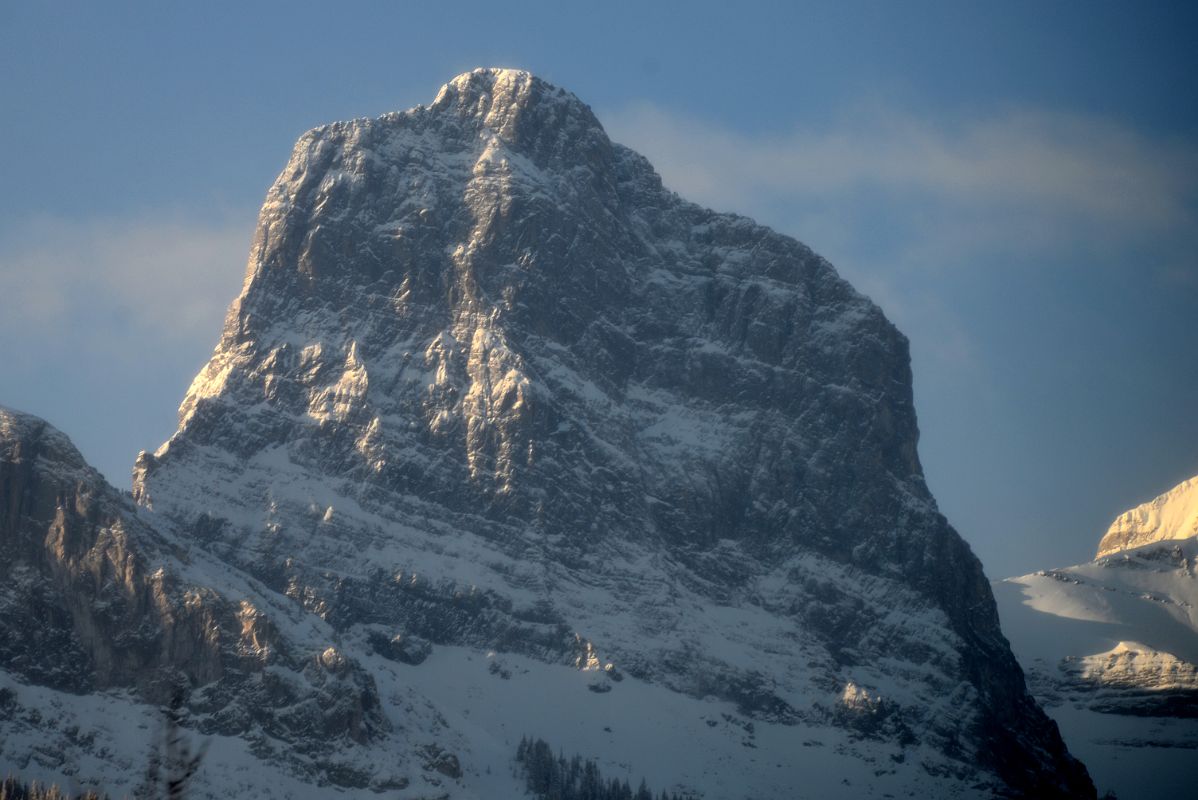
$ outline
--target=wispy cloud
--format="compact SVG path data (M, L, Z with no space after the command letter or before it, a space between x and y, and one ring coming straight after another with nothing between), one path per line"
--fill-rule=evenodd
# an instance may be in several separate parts
M0 341L5 343L5 368L0 373L0 403L41 415L71 435L88 459L118 485L128 486L128 469L138 448L153 449L174 431L173 409L216 342L227 307L239 289L255 219L252 211L215 217L206 209L80 220L45 218L10 221L0 229Z
M0 331L10 338L50 337L81 352L106 357L135 357L140 350L196 341L214 342L226 309L238 289L250 243L253 213L230 215L228 220L197 222L182 215L79 221L51 218L34 219L6 229L0 241Z
M842 237L859 232L842 229L855 223L871 230L901 219L914 257L959 258L979 249L1044 250L1090 242L1099 247L1119 238L1159 236L1193 224L1198 196L1198 152L1191 143L1158 139L1106 120L1067 113L1015 110L957 122L933 121L899 110L874 108L826 124L806 126L781 135L750 135L643 104L603 116L611 135L649 156L671 188L704 204L761 214L764 206L784 204L800 210L798 221L822 229L834 219Z

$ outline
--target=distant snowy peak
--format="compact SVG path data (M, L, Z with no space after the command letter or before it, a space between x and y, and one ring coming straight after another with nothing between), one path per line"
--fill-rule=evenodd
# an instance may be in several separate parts
M1115 647L1108 651L1074 659L1067 659L1061 669L1081 683L1087 683L1099 688L1128 688L1155 691L1198 689L1198 668L1172 654L1135 642L1120 641Z
M1198 535L1198 476L1188 479L1160 496L1120 515L1112 524L1100 542L1096 558L1100 558L1110 554L1160 541L1187 539Z
M1178 502L1188 488L1191 505L1195 494L1192 480L1156 500L1122 516L1119 521L1152 518L1150 530L1157 530L1156 540L1116 546L1092 561L1075 566L1041 571L995 583L995 593L1004 630L1036 696L1060 726L1069 747L1088 765L1100 790L1109 789L1125 800L1191 795L1196 768L1192 756L1198 745L1198 536L1173 540L1167 532L1178 532Z

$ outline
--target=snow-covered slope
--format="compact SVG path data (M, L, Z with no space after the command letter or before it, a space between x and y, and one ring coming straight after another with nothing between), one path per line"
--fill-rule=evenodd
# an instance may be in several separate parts
M1033 699L999 629L992 594L977 560L939 513L920 472L906 339L809 248L745 219L699 208L666 191L646 160L609 140L588 106L525 72L481 69L455 78L428 107L319 128L303 136L264 204L243 290L231 309L219 345L181 404L179 432L135 467L135 518L171 546L168 572L263 613L292 655L253 674L295 668L316 684L363 679L363 731L335 762L296 761L273 739L254 738L259 711L235 690L219 694L223 707L246 707L244 738L261 766L351 792L387 789L414 798L434 789L456 798L513 796L509 762L522 733L577 751L612 773L716 797L1093 795L1090 782ZM308 743L318 745L338 729L312 723ZM381 747L394 754L384 770L366 768ZM192 701L189 712L201 731L208 706ZM193 699L211 695L203 678L192 677Z
M198 798L351 796L492 798L524 795L510 765L517 741L531 731L568 752L584 753L602 763L605 774L705 797L974 797L992 792L932 744L883 736L892 714L883 696L849 683L826 713L797 720L771 720L747 712L737 702L693 696L594 664L584 645L580 664L550 663L514 653L380 638L377 626L354 626L344 635L291 599L212 555L153 511L137 508L86 465L66 437L39 419L0 408L0 483L5 501L0 549L0 765L5 771L79 790L97 788L116 796L143 795L154 750L162 746L163 716L158 709L178 686L191 687L188 734L209 749L189 796Z
M1087 763L1099 789L1113 789L1122 800L1186 795L1198 779L1198 670L1198 537L1128 547L1079 566L1043 571L994 584L1003 627L1028 676L1029 686L1060 727L1071 749Z
M1101 557L1119 551L1159 541L1187 539L1198 535L1198 476L1194 476L1154 499L1128 511L1116 518L1099 544L1097 556Z

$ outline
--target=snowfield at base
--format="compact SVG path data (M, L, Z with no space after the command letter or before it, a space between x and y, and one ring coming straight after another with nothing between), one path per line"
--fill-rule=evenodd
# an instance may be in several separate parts
M8 717L0 727L0 765L27 782L37 781L74 792L101 791L114 800L133 796L145 779L153 750L162 741L163 717L159 710L145 705L120 692L77 695L21 684L0 670L0 692L10 692L22 711ZM311 796L313 786L283 771L264 769L261 760L250 751L250 744L240 737L203 736L187 731L191 744L208 748L195 782L189 786L188 797L198 800L225 800L236 797L287 798Z
M786 726L750 720L730 705L690 698L632 678L622 679L611 692L594 692L588 672L518 657L451 647L438 649L420 666L401 665L376 657L370 665L389 715L409 745L430 745L456 754L466 766L457 797L481 800L524 797L524 779L514 773L513 754L522 736L544 739L568 757L579 753L597 761L605 778L626 778L635 786L643 777L655 791L700 792L703 797L730 800L789 796L797 800L827 798L876 798L977 797L977 790L965 782L930 776L925 768L951 768L951 764L929 748L892 746L857 738L830 726ZM0 760L25 777L76 789L102 788L115 798L132 793L144 777L152 747L161 735L161 714L121 692L76 696L21 684L0 673L0 691L11 691L20 705L59 715L35 726L10 719L0 742ZM284 798L309 797L316 787L263 763L242 739L186 732L193 745L209 748L189 795L200 800L236 797ZM437 796L436 785L381 791L323 786L321 796L412 798ZM72 772L63 772L47 729L62 732L74 727L88 741L67 753ZM509 678L490 668L497 661Z
M580 753L597 760L605 778L627 778L634 787L644 777L655 791L696 792L704 797L734 800L769 797L817 798L975 796L968 784L931 778L923 767L948 766L937 753L918 747L904 748L854 738L831 726L789 726L751 720L738 712L732 704L693 699L632 678L624 678L609 692L594 692L587 672L548 665L518 656L485 654L460 648L439 648L419 668L378 662L374 674L384 676L381 687L410 685L432 701L461 736L461 750L472 755L465 783L480 798L519 796L510 780L511 758L522 735L543 738L568 756ZM511 678L490 674L489 665L496 658Z

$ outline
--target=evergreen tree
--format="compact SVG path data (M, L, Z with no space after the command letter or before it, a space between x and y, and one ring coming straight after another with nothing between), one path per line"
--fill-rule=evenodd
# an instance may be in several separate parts
M0 782L0 800L108 800L107 795L102 795L89 791L79 795L74 795L63 791L54 785L46 787L36 782L29 785L10 776Z
M163 711L164 720L162 741L152 750L144 784L137 790L137 796L146 800L183 800L189 783L195 775L205 755L208 743L204 742L197 750L193 750L181 724L185 694L185 688L179 685L173 693L170 704Z
M517 748L516 760L522 764L526 763L526 760L529 744L527 736L522 736Z
M538 800L684 800L665 791L655 796L643 778L635 794L627 779L614 778L605 782L596 762L576 755L568 759L560 751L556 757L547 742L541 739L531 740L525 735L516 748L515 761L524 776L527 790Z

